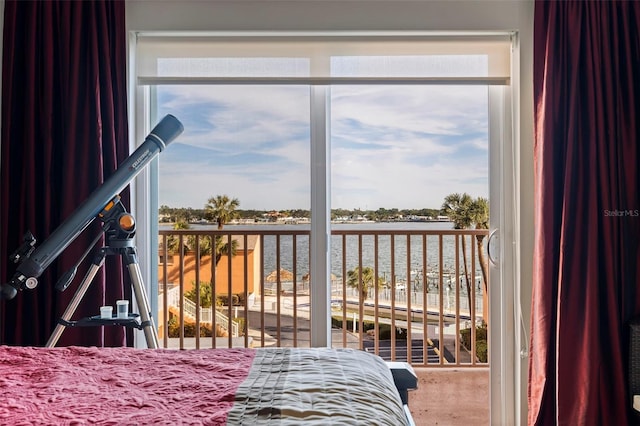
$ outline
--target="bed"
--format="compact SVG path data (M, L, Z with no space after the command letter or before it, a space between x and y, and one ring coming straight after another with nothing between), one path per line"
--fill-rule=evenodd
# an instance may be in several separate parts
M378 356L362 351L347 349L309 348L205 349L191 350L76 347L45 348L0 346L0 424L25 425L41 424L106 425L342 425L386 425L395 426L413 424L407 405L406 391L416 385L411 367L403 363L387 364Z

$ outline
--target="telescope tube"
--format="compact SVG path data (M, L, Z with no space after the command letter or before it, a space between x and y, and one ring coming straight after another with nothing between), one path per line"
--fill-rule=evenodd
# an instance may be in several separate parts
M92 193L88 199L77 208L75 212L64 221L30 256L23 259L10 282L4 285L0 293L5 298L10 299L14 297L17 292L25 287L32 288L37 285L37 279L44 271L62 252L97 216L110 201L134 178L142 171L144 167L184 130L182 123L170 113L164 117L153 129L142 144L131 154L105 182Z

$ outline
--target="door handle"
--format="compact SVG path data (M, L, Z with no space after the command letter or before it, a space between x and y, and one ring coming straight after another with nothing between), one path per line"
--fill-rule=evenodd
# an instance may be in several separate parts
M498 229L497 228L490 232L487 242L487 254L489 261L492 265L497 265L498 260L493 257L491 250L491 244L498 231Z

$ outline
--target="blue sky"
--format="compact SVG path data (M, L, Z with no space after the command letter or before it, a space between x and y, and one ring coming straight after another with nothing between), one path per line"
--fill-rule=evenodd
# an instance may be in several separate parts
M473 196L488 196L488 119L486 86L334 86L331 90L331 200L332 208L356 209L401 208L439 208L445 196L453 192L467 192ZM170 112L183 122L185 130L160 156L160 206L202 208L210 197L223 194L240 199L240 209L278 210L310 208L309 133L309 88L304 86L162 86L158 88L159 117Z

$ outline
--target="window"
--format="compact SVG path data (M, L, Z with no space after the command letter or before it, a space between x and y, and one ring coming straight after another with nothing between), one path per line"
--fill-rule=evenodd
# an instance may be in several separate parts
M265 33L166 34L136 33L135 56L136 111L148 111L137 115L137 129L149 128L164 112L185 108L185 121L212 111L211 106L198 105L198 99L206 93L216 97L218 106L245 102L246 114L225 117L222 106L215 111L221 121L209 122L209 129L194 126L182 137L191 139L196 147L198 137L221 138L222 133L239 135L259 126L267 133L273 130L274 109L300 102L293 110L300 116L290 118L288 137L298 137L299 143L287 145L291 155L296 155L288 181L309 189L300 191L301 197L307 197L311 216L311 251L310 274L324 282L330 282L328 237L330 233L331 173L340 169L331 165L332 116L340 107L341 99L347 92L385 89L400 94L405 90L429 90L435 87L466 87L468 93L483 92L487 109L505 111L502 97L489 95L493 87L505 87L510 84L511 42L509 34L349 33ZM248 137L232 142L236 148L241 144L241 149L225 151L225 142L215 146L224 162L242 168L250 161L249 155L263 155L263 161L250 173L230 184L239 190L245 185L264 185L269 182L268 173L263 169L270 152L261 152L260 140ZM316 288L312 290L312 335L318 336L313 345L326 345L330 333L328 317L330 298L330 289ZM189 181L180 183L175 193L184 185L195 187L203 183L189 163L183 163L177 174L189 176ZM146 205L152 215L158 210L157 189L152 189ZM157 230L152 223L147 237L151 242L148 247L156 247ZM150 188L156 188L158 170L151 168ZM215 171L216 163L208 163L202 156L200 166ZM279 193L278 184L271 183L269 193ZM249 120L259 109L263 120ZM171 186L179 180L168 179L163 185ZM304 124L301 115L309 115L310 121ZM189 104L179 102L188 98ZM227 149L232 147L227 138ZM306 173L296 174L306 168Z

